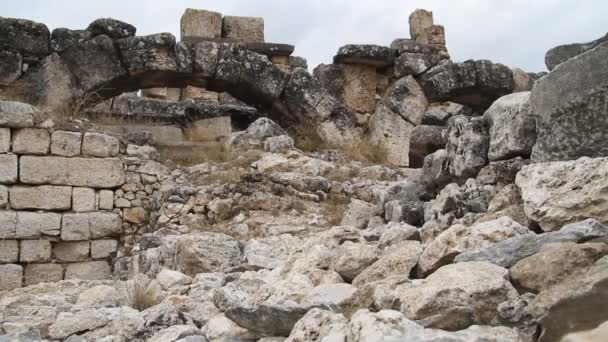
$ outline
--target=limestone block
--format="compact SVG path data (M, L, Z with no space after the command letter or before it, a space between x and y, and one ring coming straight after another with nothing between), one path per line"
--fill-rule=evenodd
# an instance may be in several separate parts
M23 270L20 265L10 264L0 265L0 291L5 290L11 290L22 286L22 276Z
M81 150L82 133L78 132L60 131L55 131L51 136L51 145L50 149L52 154L67 157L72 157L76 156L80 154Z
M188 86L182 90L182 100L185 101L189 100L202 101L209 101L217 103L219 100L219 93L206 90L205 88L201 88L192 86Z
M80 213L78 214L64 214L63 216L61 228L61 239L65 241L78 241L89 240L91 235L90 229L89 214Z
M48 283L61 281L63 278L63 266L60 264L28 264L25 268L25 273L24 278L25 282L25 286L38 284L39 283Z
M84 134L82 145L82 151L83 155L99 157L109 157L116 156L119 152L119 140L116 138L109 135L98 133L88 132Z
M222 37L237 40L243 42L264 42L264 19L260 17L250 17L228 16L223 17L222 32Z
M59 236L61 227L61 214L53 213L31 212L17 212L16 233L15 235L17 239L26 239L39 238L43 236Z
M51 257L51 242L48 240L20 240L20 247L21 251L20 256L20 261L29 263L34 262L43 262L50 261Z
M17 155L2 154L0 157L0 183L5 184L12 184L17 181L18 171L18 159Z
M11 263L19 261L19 246L17 240L0 240L0 263Z
M110 279L111 277L111 272L110 265L105 261L94 261L92 262L88 262L68 264L66 268L65 279L97 280Z
M9 197L11 208L16 209L31 209L54 210L69 210L71 207L71 198L72 188L63 186L50 186L45 185L31 187L17 186L11 187L9 191L10 193Z
M32 105L18 102L10 101L0 101L0 126L7 127L15 128L20 127L29 127L33 126L34 122L34 115L35 109Z
M146 219L146 212L144 208L139 207L135 207L133 208L127 208L123 210L123 212L124 220L131 223L136 224L141 224L145 223Z
M0 185L0 209L5 209L7 204L8 204L8 189L6 186Z
M426 29L434 25L433 12L422 9L418 9L412 13L409 18L410 33L411 39L415 39Z
M103 238L113 236L119 236L122 232L122 221L119 215L113 213L101 212L94 212L89 214L90 230L92 239L96 239Z
M348 107L353 110L360 113L372 113L376 107L376 89L378 82L378 78L375 67L371 66L350 64L343 65L345 83L344 94L344 99Z
M54 157L45 157L23 156L20 160L21 164L20 171L20 181L27 184L43 184L66 185L101 188L113 188L124 184L125 174L122 161L117 158L76 158ZM2 157L0 154L0 182L2 182Z
M191 141L219 141L222 139L229 139L232 133L231 118L228 116L224 117L220 117L194 121L192 125L184 131Z
M0 153L5 153L10 151L11 143L11 132L9 128L0 128Z
M80 241L76 242L61 242L54 245L53 250L53 257L59 260L67 262L84 261L88 258L90 249L90 245L88 241Z
M50 136L49 131L45 129L27 128L15 130L14 129L13 134L12 148L14 153L21 154L47 154L50 146Z
M17 217L16 212L10 211L0 211L0 239L8 239L15 238L16 229L17 221Z
M221 38L222 34L222 14L217 12L187 8L184 14L182 15L180 23L181 31L181 41L187 41L192 38Z
M91 242L91 256L95 259L101 259L108 258L112 257L116 253L118 245L118 240L95 240Z
M424 29L422 33L417 37L416 41L420 43L427 44L433 46L442 50L446 50L446 46L445 31L444 27L440 25L434 25L425 29Z
M113 208L114 196L114 192L110 190L103 190L99 191L98 196L99 201L98 208L101 210L112 210Z
M72 189L72 210L75 212L90 212L95 210L95 199L96 197L95 190L91 188L84 188L76 187Z

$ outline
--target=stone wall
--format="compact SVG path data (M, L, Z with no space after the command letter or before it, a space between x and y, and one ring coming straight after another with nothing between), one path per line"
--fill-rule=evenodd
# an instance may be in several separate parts
M121 260L137 236L146 230L153 197L159 188L158 177L163 171L163 166L148 160L156 155L155 148L124 143L115 137L104 133L34 127L34 108L26 104L0 101L0 290L65 279L107 279L126 270L121 265Z

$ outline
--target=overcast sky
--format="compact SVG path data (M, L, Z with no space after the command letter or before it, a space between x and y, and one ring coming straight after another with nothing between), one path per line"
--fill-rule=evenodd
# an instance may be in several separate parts
M608 30L608 1L604 0L366 0L118 0L82 0L1 0L0 16L32 19L46 24L49 28L66 27L72 29L85 29L92 20L102 17L112 17L136 25L138 35L171 31L179 40L179 20L186 7L213 10L229 15L260 16L265 18L266 42L287 43L297 46L295 54L308 58L310 70L320 63L329 63L339 46L351 43L369 43L387 45L395 38L409 38L408 16L416 7L434 11L435 23L445 25L447 45L453 60L486 59L531 71L545 70L544 55L549 48L562 44L589 41L604 35Z

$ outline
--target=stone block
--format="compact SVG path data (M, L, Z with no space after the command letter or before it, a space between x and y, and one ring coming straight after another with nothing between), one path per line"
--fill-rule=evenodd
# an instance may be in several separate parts
M16 212L10 211L0 211L0 239L10 239L15 238L16 229L17 221L17 217Z
M31 209L54 210L69 210L71 207L72 188L63 186L52 186L45 185L31 187L17 186L11 187L9 191L9 200L12 209Z
M222 30L222 37L243 42L264 42L264 19L260 17L250 17L228 16L223 17Z
M360 113L373 113L376 106L376 89L378 82L378 78L375 68L371 66L347 64L343 66L345 83L344 94L344 99L348 107L353 110Z
M17 240L0 240L0 263L13 263L19 261L19 245Z
M91 188L84 188L76 187L72 189L72 210L75 212L90 212L95 210L95 201L96 197L95 190Z
M433 46L441 50L446 50L446 46L445 31L444 27L440 25L434 25L428 28L427 28L418 36L416 40L417 42Z
M17 128L28 127L32 127L34 123L34 118L35 108L31 105L19 102L9 101L0 101L0 126L5 127Z
M62 215L55 213L29 212L17 212L16 233L15 235L17 239L31 239L46 236L59 236L61 229L61 221Z
M149 98L164 100L171 101L180 101L181 97L181 88L168 88L150 88L142 90L142 95Z
M64 214L63 217L61 227L61 239L65 241L78 241L89 240L91 236L90 227L89 214L83 213L77 214Z
M98 205L98 209L103 210L112 210L113 208L114 196L114 192L110 190L100 190L98 194L98 199L99 201Z
M183 41L196 40L196 38L203 38L212 39L221 38L222 34L222 14L217 12L187 8L181 18L180 24L181 30L181 40Z
M95 259L102 259L109 258L116 254L117 249L118 245L118 240L92 240L91 243L91 256Z
M82 154L84 155L98 157L109 157L116 156L119 152L119 140L116 138L106 134L88 132L84 134L82 145Z
M54 245L53 250L53 257L61 261L67 262L86 261L89 255L90 245L88 241L80 241L76 242L61 242Z
M8 203L8 189L6 186L0 185L0 209L5 209Z
M37 262L43 262L50 261L51 257L51 242L48 240L20 240L20 247L21 251L20 256L20 261L28 263Z
M47 157L23 156L20 160L21 164L20 171L20 181L27 184L42 184L65 185L100 188L113 188L124 184L125 174L122 161L117 158L81 158ZM2 182L2 165L1 161L2 155L0 155L0 182Z
M0 183L5 184L13 184L17 181L18 175L18 159L17 155L7 154L2 154L0 157Z
M50 141L50 136L49 131L45 129L27 128L22 129L14 130L12 140L12 148L14 153L21 154L36 154L41 155L49 153Z
M98 239L113 236L119 236L122 232L122 220L119 215L113 213L101 212L94 212L89 214L90 218L90 227L91 237L94 239Z
M22 276L23 270L20 265L10 264L0 265L0 291L5 290L11 290L16 288L20 288L22 285Z
M10 151L11 145L11 132L9 128L0 128L0 153L6 153Z
M62 131L55 131L51 136L51 146L50 148L51 154L67 157L72 157L76 156L80 154L81 150L82 133L78 132Z
M182 100L185 101L189 100L202 101L209 101L213 102L218 103L219 99L219 93L206 90L205 88L201 88L192 86L188 86L182 90Z
M133 208L127 208L123 210L123 214L124 220L130 223L136 224L140 225L145 223L146 219L146 212L144 208L139 207L135 207Z
M105 261L94 261L92 262L88 262L68 264L66 268L65 279L99 280L111 279L111 272L110 265Z
M192 123L191 127L185 129L185 133L189 140L198 142L211 141L220 141L223 139L229 139L232 133L231 118L227 116L226 117L210 118L211 119L198 120Z
M63 266L60 264L28 264L25 268L25 274L24 276L25 286L33 285L41 283L48 283L61 281L63 278Z
M417 9L410 15L409 19L410 33L411 39L416 39L426 29L434 25L433 12L422 9Z

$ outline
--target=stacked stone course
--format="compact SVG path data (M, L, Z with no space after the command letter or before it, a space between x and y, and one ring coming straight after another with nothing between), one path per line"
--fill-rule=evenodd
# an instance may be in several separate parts
M150 148L132 145L124 146L117 138L104 133L55 130L34 127L34 108L27 104L0 102L0 187L0 290L65 279L108 279L124 270L118 261L125 256L124 252L147 227L152 198L160 187L157 175L164 169L156 167L154 162L145 159L150 157Z

